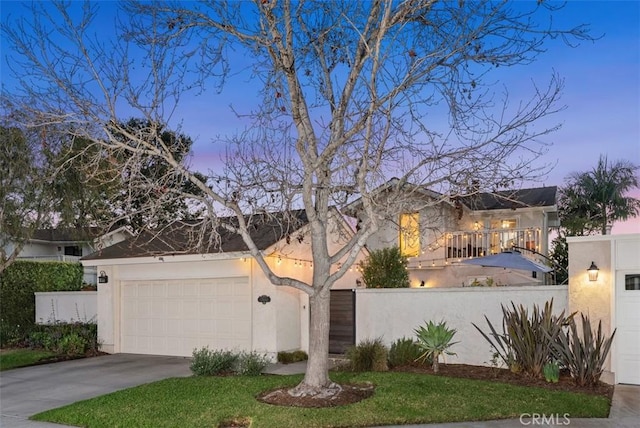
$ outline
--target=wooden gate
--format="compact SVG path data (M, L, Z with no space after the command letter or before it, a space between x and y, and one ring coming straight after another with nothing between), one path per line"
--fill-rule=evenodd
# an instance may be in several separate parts
M330 322L329 345L329 352L333 354L343 354L351 346L355 344L355 315L356 295L355 290L331 290L330 295Z

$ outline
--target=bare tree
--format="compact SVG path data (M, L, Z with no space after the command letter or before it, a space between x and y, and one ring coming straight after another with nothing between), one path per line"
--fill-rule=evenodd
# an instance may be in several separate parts
M257 0L253 2L151 3L128 2L121 17L119 39L97 38L92 33L92 23L98 12L95 5L34 4L33 17L2 27L19 55L11 60L20 76L22 94L38 103L24 103L19 90L3 94L18 106L34 109L50 121L67 123L76 133L101 145L103 157L125 152L126 176L131 192L155 192L157 199L148 203L164 204L181 195L204 207L203 228L215 230L222 215L235 215L237 225L221 224L241 236L262 269L274 285L291 286L310 295L309 365L303 381L289 393L296 395L334 394L339 388L328 377L329 288L349 270L367 240L386 218L394 218L403 207L405 195L418 185L433 190L432 204L478 191L491 191L541 176L546 170L534 161L546 148L540 138L558 128L539 124L563 107L557 104L563 81L554 74L542 88L532 84L532 96L510 103L508 90L491 80L492 70L526 65L534 61L550 38L587 39L586 27L554 28L551 19L556 10L545 2L527 4L504 2L438 2L430 0L382 1L291 1ZM229 150L224 169L199 178L185 160L176 158L160 139L160 130L177 120L174 114L182 96L187 92L220 89L232 73L245 73L259 88L253 110L243 113L247 129L223 140ZM255 213L284 212L302 206L308 218L313 260L313 282L275 275L248 234L247 216ZM331 254L327 243L332 206L340 208L358 197L362 222L343 247ZM166 174L149 181L138 173L148 158L166 165ZM121 118L133 111L149 125L134 132L121 125ZM198 192L184 194L183 181L190 182ZM439 116L446 118L445 126L437 126Z

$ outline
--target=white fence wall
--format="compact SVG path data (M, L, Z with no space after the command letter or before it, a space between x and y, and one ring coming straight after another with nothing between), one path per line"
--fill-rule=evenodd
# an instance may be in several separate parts
M553 298L554 313L559 313L567 308L567 286L523 286L521 287L492 287L444 288L422 289L417 288L397 289L356 289L356 343L366 339L381 338L388 346L397 339L403 337L415 337L414 329L429 321L439 322L444 319L449 327L458 330L453 340L459 342L450 348L457 356L446 356L446 362L451 363L480 365L490 365L491 355L491 347L471 323L478 325L483 331L488 332L488 326L484 318L485 314L499 332L502 332L502 315L501 304L509 307L512 301L517 305L522 304L530 309L536 304L543 307L545 302Z
M35 323L46 324L50 324L56 321L67 322L96 322L97 318L97 291L72 291L62 292L39 292L35 293L36 310L35 319Z

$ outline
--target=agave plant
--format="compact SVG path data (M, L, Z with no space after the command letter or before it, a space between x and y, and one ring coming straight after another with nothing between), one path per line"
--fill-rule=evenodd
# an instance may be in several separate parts
M439 357L444 354L451 355L457 355L453 352L449 351L450 347L459 342L451 342L457 330L447 328L446 322L442 321L436 325L433 321L429 321L423 326L414 330L418 340L417 344L423 353L415 360L423 362L431 358L432 362L432 366L434 373L439 373Z

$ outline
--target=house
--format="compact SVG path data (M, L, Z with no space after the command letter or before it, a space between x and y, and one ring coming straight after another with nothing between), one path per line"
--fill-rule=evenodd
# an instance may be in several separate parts
M106 234L101 234L101 229L94 227L85 228L52 228L35 230L31 238L27 240L17 256L17 260L50 261L78 262L82 256L93 253L97 249L121 241L132 235L123 227L113 230ZM97 280L95 269L85 268L83 282L89 284L96 284ZM9 254L13 252L15 244L9 243L5 251Z
M213 349L233 349L266 353L274 357L277 352L308 348L308 299L306 294L293 288L274 286L261 269L240 236L219 226L215 231L196 226L191 223L175 223L170 227L127 239L82 258L83 266L97 269L102 279L98 286L97 318L99 339L105 352L191 356L194 349L207 346ZM292 277L311 283L312 275L312 261L306 214L301 209L286 216L282 213L258 214L248 217L250 235L268 264L277 275ZM336 210L331 217L330 251L334 251L353 232ZM349 272L333 288L354 288L357 272ZM222 218L222 222L234 222L233 218Z
M402 210L396 218L387 218L378 231L369 238L366 248L374 250L397 245L409 260L408 268L412 287L454 287L474 285L540 284L552 280L539 273L499 268L489 268L460 264L462 260L490 255L515 248L520 250L524 256L543 263L548 253L549 229L559 225L557 213L555 186L488 193L476 193L465 197L450 198L415 185L404 185L404 196L393 203ZM348 207L347 212L362 223L360 202L356 201ZM387 186L395 185L394 179Z

